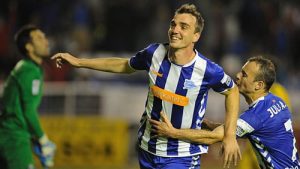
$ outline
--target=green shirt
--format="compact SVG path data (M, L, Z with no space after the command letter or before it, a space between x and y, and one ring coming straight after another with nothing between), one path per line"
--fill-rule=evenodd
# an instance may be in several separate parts
M30 59L24 59L19 61L11 72L9 76L4 85L4 89L2 98L3 102L3 109L0 113L0 135L5 134L5 135L26 137L27 138L33 137L40 138L43 134L43 132L38 118L38 114L37 110L42 98L43 78L43 72L41 67Z

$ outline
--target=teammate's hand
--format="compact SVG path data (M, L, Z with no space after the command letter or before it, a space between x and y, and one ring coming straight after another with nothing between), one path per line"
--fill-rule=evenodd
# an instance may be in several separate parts
M55 144L51 141L50 141L46 135L43 135L38 141L34 143L34 147L33 148L35 153L38 157L43 167L47 168L55 166L54 165L54 157L56 148Z
M149 119L150 124L154 127L150 130L154 133L155 133L154 137L159 137L157 136L166 137L171 137L173 136L176 129L173 126L165 113L161 111L160 113L161 119L161 121L157 121L152 119Z
M68 53L59 53L55 54L55 55L51 57L51 59L56 61L56 66L59 68L61 68L64 63L68 63L72 65L73 66L78 67L79 65L78 58L75 57Z

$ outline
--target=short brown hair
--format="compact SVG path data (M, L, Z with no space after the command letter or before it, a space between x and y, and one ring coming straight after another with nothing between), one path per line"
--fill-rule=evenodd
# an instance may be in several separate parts
M261 81L265 82L266 86L265 87L266 91L270 91L269 90L273 84L276 79L276 75L275 66L273 62L269 59L265 58L262 56L256 56L248 59L248 62L254 62L258 64L259 66L259 71L256 76L255 79L255 81Z
M28 52L25 46L26 46L27 43L31 42L32 39L31 38L30 33L33 31L38 30L38 26L37 28L35 25L25 25L19 29L15 35L14 39L18 50L20 54L24 57L28 57Z
M201 33L204 27L204 19L202 17L200 12L199 12L194 4L185 4L183 5L176 10L175 15L178 14L183 14L185 13L193 15L196 19L196 27L195 32L197 32Z

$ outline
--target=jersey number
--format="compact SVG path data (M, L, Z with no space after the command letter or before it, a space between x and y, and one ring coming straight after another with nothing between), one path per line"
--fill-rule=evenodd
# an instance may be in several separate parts
M293 135L293 131L291 119L290 119L288 120L284 123L286 131L291 131ZM295 161L296 159L297 150L296 147L296 140L294 137L293 142L293 153L292 160Z

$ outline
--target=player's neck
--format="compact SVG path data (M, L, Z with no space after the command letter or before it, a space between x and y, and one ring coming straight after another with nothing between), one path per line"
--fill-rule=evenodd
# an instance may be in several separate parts
M192 61L194 58L196 54L194 50L192 49L194 48L190 49L176 49L170 48L168 54L169 59L174 63L178 65L184 65Z
M246 96L245 97L246 101L248 104L249 105L250 105L257 100L262 97L267 95L269 93L265 91L261 91L261 92L250 94Z
M37 56L33 54L30 54L29 56L36 64L41 65L42 63L42 58Z

